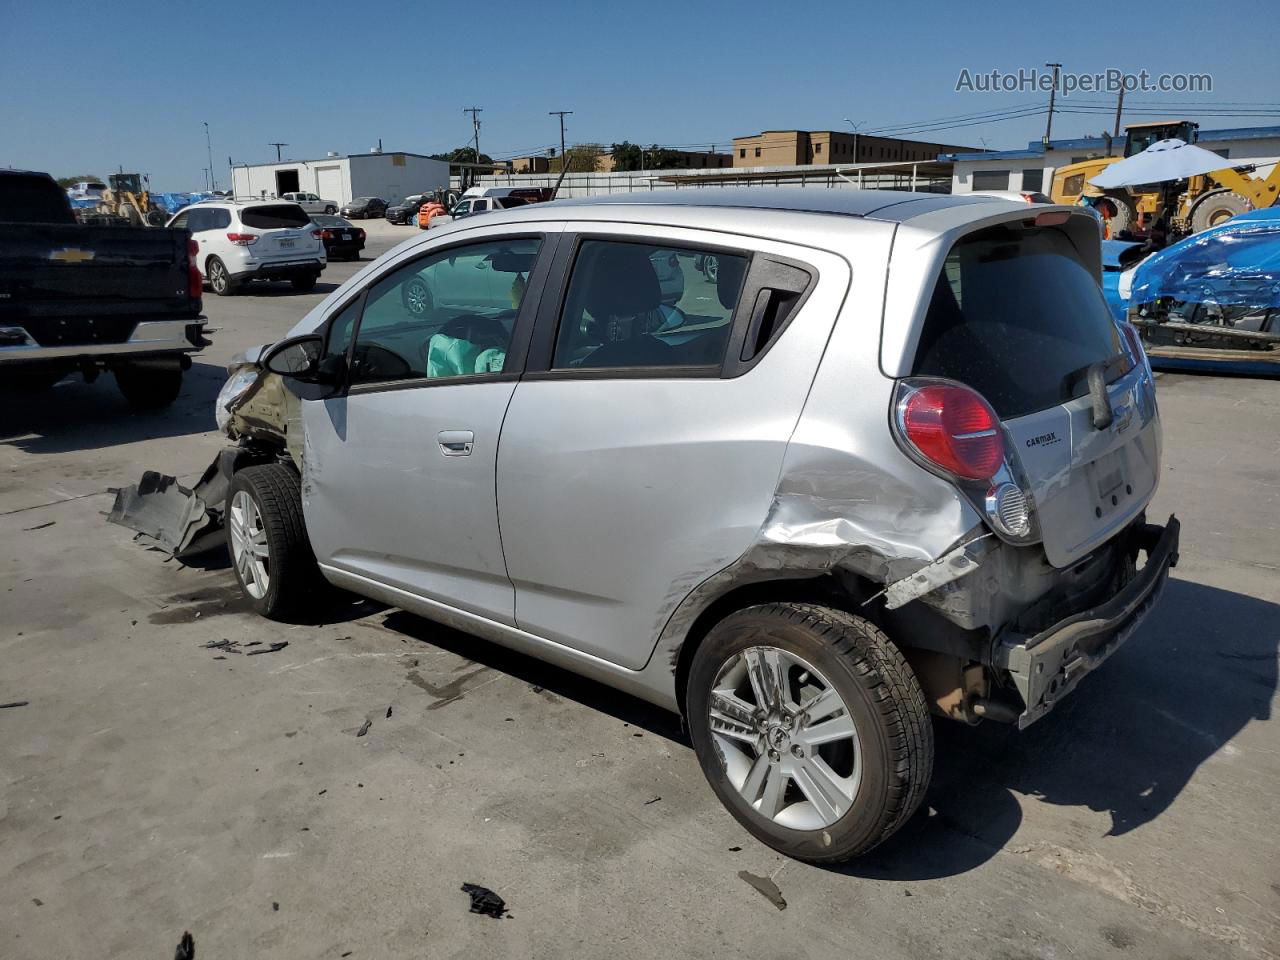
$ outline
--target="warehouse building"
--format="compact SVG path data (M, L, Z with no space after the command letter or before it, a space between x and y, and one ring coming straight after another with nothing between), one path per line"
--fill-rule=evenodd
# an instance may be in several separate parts
M323 159L236 165L233 169L233 191L236 196L278 196L291 192L312 192L341 206L357 197L373 196L392 201L409 195L449 187L449 164L422 155L400 152L384 152L375 150L365 154L342 155L331 153Z
M974 148L939 143L859 134L849 131L823 131L775 130L733 139L733 167L746 167L908 162L917 161L934 162L941 153L970 150Z

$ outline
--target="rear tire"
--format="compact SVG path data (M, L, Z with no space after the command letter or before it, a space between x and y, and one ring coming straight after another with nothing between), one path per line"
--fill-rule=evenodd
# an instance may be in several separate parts
M285 464L273 463L247 467L236 473L228 490L224 517L235 576L255 612L270 619L286 620L315 605L324 586L305 528L302 509L300 476Z
M329 205L324 208L324 214L329 215L333 215L336 213L336 209L333 205Z
M924 798L933 765L933 734L925 698L911 667L884 633L864 619L835 609L809 604L775 603L742 609L715 625L693 655L687 689L687 720L699 762L714 791L737 820L762 842L785 855L816 863L838 862L862 855L887 839L909 819ZM780 688L785 698L764 710L759 703ZM766 682L774 675L784 678L782 686ZM711 709L716 704L715 730Z
M318 279L317 275L312 274L304 276L291 278L291 282L294 290L298 292L310 292L316 286Z
M156 410L166 408L177 398L181 391L183 372L176 364L173 368L155 368L124 366L115 368L114 373L118 388L130 406L138 410Z
M237 291L237 285L232 279L225 266L218 257L208 257L205 267L206 273L206 278L212 292L219 296L231 296Z
M1108 193L1104 196L1115 207L1116 213L1114 217L1110 218L1110 236L1115 239L1122 231L1132 231L1137 221L1137 211L1132 201L1126 195Z

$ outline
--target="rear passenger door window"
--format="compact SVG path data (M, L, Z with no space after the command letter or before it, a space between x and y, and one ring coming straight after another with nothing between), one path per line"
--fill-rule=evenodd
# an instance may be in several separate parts
M749 258L739 254L655 243L586 239L579 246L564 300L551 367L565 372L577 369L708 368L708 374L717 374L723 362Z
M354 385L499 375L505 373L515 325L541 245L541 237L524 237L496 240L454 247L412 262L387 274L370 288L352 350L349 381Z

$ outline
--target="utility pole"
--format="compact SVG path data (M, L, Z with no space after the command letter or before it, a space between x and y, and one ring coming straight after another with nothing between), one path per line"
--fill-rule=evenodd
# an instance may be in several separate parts
M208 168L202 168L205 176L205 182L206 190L210 190L209 181L209 172L210 172Z
M560 145L561 165L563 166L565 162L564 158L565 144L565 133L564 116L573 114L573 111L549 111L549 115L555 115L559 117L560 129Z
M277 151L277 162L281 162L282 156L281 150L283 146L290 145L282 142L273 142L268 145L275 147Z
M1051 138L1051 132L1055 103L1056 92L1059 80L1059 73L1062 63L1046 63L1045 66L1053 68L1053 82L1051 87L1046 130L1044 141L1047 148Z
M1112 139L1112 145L1114 145L1115 140L1119 138L1121 127L1121 120L1124 98L1124 87L1122 82L1118 95ZM1108 156L1111 156L1111 149L1108 149Z
M208 121L203 123L205 130L209 169L209 179L212 185L209 189L216 190L216 179L212 162L211 143Z
M475 163L480 164L480 149L479 142L480 122L478 118L478 114L483 108L470 107L462 109L464 113L471 113L474 132L475 158Z

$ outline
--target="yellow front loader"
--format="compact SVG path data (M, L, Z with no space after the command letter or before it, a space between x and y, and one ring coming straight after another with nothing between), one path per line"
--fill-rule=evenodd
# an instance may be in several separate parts
M1095 158L1059 167L1055 171L1050 194L1055 203L1085 203L1101 208L1106 216L1111 236L1127 231L1135 236L1146 236L1160 216L1167 216L1170 240L1201 231L1247 210L1270 207L1280 198L1280 162L1264 180L1250 176L1251 168L1247 164L1240 169L1228 168L1174 183L1103 190L1090 185L1090 181L1110 165L1141 152L1159 140L1174 138L1193 144L1197 138L1198 123L1179 121L1127 125L1123 156Z

